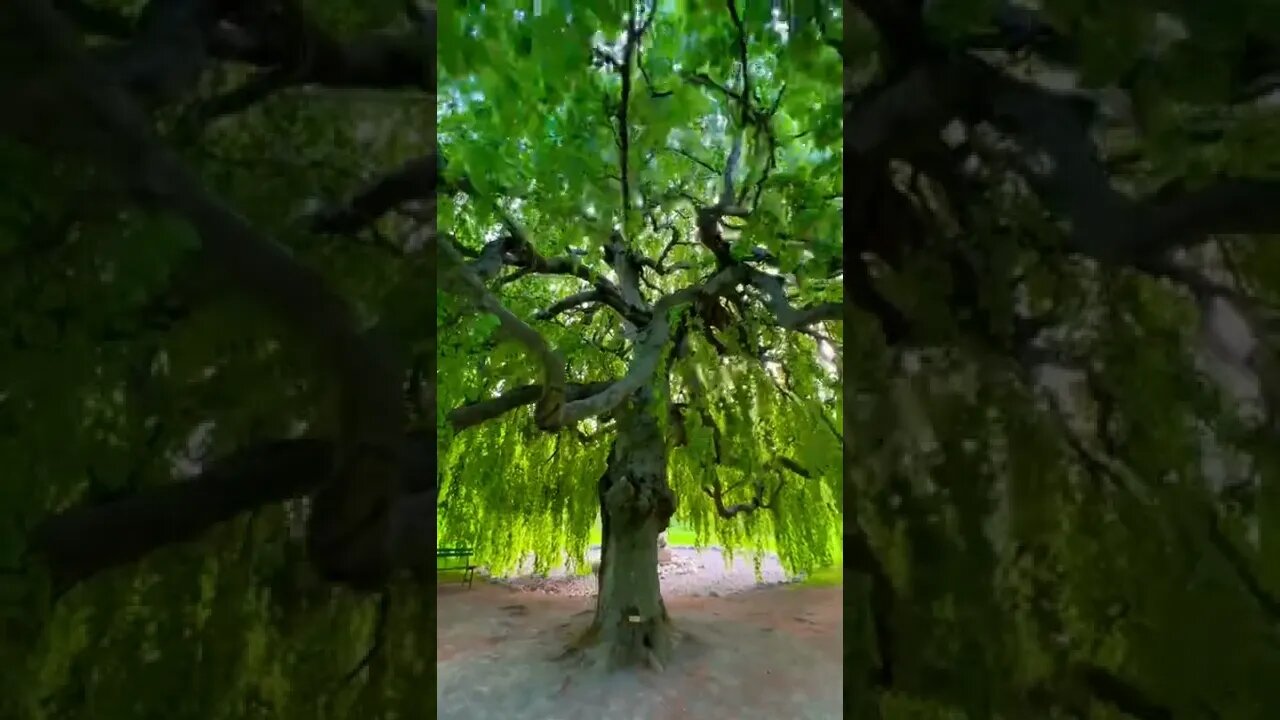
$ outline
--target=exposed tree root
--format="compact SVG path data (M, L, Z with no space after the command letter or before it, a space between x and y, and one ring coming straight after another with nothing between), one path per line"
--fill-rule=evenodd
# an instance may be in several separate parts
M568 663L578 669L598 669L604 672L613 672L631 669L645 669L661 673L669 666L677 648L701 647L702 642L696 635L680 629L666 616L635 624L644 626L607 642L600 623L595 619L585 627L573 633L560 653L553 657L555 661Z
M593 620L587 627L573 636L566 645L563 651L553 658L558 661L574 659L580 659L586 650L597 645L600 638L600 626L598 620Z

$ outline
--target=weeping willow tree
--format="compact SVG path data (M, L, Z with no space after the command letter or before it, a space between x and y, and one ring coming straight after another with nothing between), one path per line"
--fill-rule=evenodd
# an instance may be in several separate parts
M411 571L430 568L434 494L431 399L435 265L414 240L420 221L383 215L393 207L434 196L434 9L397 3L17 1L0 12L0 86L9 108L0 119L0 151L4 161L0 224L0 565L0 717L279 718L422 717L429 698L433 604Z
M483 561L501 572L532 550L544 566L570 552L580 560L594 520L601 518L603 538L595 618L576 646L611 667L667 663L676 637L659 591L657 537L678 516L731 548L774 544L793 570L830 564L840 517L841 190L840 57L832 47L840 28L838 11L785 19L765 3L679 4L642 2L627 11L614 3L574 4L569 14L486 4L483 10L452 3L441 9L439 124L440 158L439 442L441 539L476 543Z
M850 715L871 718L1265 718L1280 705L1275 678L1280 672L1280 588L1274 316L1280 285L1277 248L1280 148L1274 89L1280 51L1276 10L1270 3L917 2L857 0L845 21L847 222L846 273L852 353L845 356L846 612L858 639L845 645Z

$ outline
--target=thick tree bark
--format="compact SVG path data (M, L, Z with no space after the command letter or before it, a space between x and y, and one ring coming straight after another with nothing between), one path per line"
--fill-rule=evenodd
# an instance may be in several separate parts
M657 567L657 537L667 527L675 508L675 498L666 481L667 457L665 440L652 407L651 390L646 388L634 395L617 414L618 432L611 451L608 466L600 481L603 539L595 617L584 640L599 643L607 669L640 666L661 667L670 659L673 640L671 624L660 591Z
M616 442L610 445L608 464L598 483L598 494L599 510L602 527L602 539L600 560L597 570L597 598L603 595L604 585L604 579L609 557L608 553L610 546L610 524L606 498L610 485L613 454L616 447ZM601 605L598 601L592 625L592 631L598 631L601 619L600 611Z

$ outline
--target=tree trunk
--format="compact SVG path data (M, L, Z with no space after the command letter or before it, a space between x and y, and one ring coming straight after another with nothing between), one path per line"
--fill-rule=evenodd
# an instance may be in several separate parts
M608 466L599 483L603 534L596 609L593 622L583 639L584 643L599 643L608 669L639 666L662 668L672 655L672 628L660 592L657 564L657 537L667 526L676 506L674 496L667 484L665 439L650 406L649 393L643 391L617 412L618 433L610 452Z

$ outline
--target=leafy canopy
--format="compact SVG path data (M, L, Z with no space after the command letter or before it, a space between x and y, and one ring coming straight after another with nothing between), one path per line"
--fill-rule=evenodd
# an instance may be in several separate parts
M634 257L643 258L637 286L644 304L704 282L718 270L718 260L701 238L697 211L715 206L724 188L726 167L746 213L723 219L731 263L768 255L767 271L785 280L788 301L797 308L842 301L840 58L822 39L839 31L839 16L787 19L763 3L658 3L638 3L633 18L611 3L584 3L532 13L524 3L486 3L484 9L441 8L439 143L452 193L439 201L439 228L473 257L506 235L523 235L544 259L573 258L627 292L628 279L617 274L610 239L620 233ZM743 290L722 327L708 328L706 313L675 307L674 323L688 322L687 351L658 372L671 375L671 389L652 410L665 422L672 450L669 479L680 501L676 518L696 527L701 541L736 547L776 547L795 569L830 563L840 506L839 459L841 325L829 321L798 332L781 328L762 298ZM541 563L555 562L566 549L580 558L598 511L595 482L603 470L611 425L607 418L592 418L556 432L539 432L526 408L463 430L451 427L447 412L541 380L539 363L500 331L493 315L470 315L443 289L439 305L441 536L475 543L485 562L502 571L533 550ZM637 355L637 329L604 303L556 306L593 286L579 277L509 268L489 285L504 306L536 329L567 361L569 383L609 382L625 374ZM724 496L725 504L749 500L754 481L766 479L770 491L786 480L776 508L720 521L705 488L716 482L741 488ZM803 463L809 479L777 468L779 454ZM748 108L741 102L743 52L747 63ZM723 437L718 464L713 434Z

